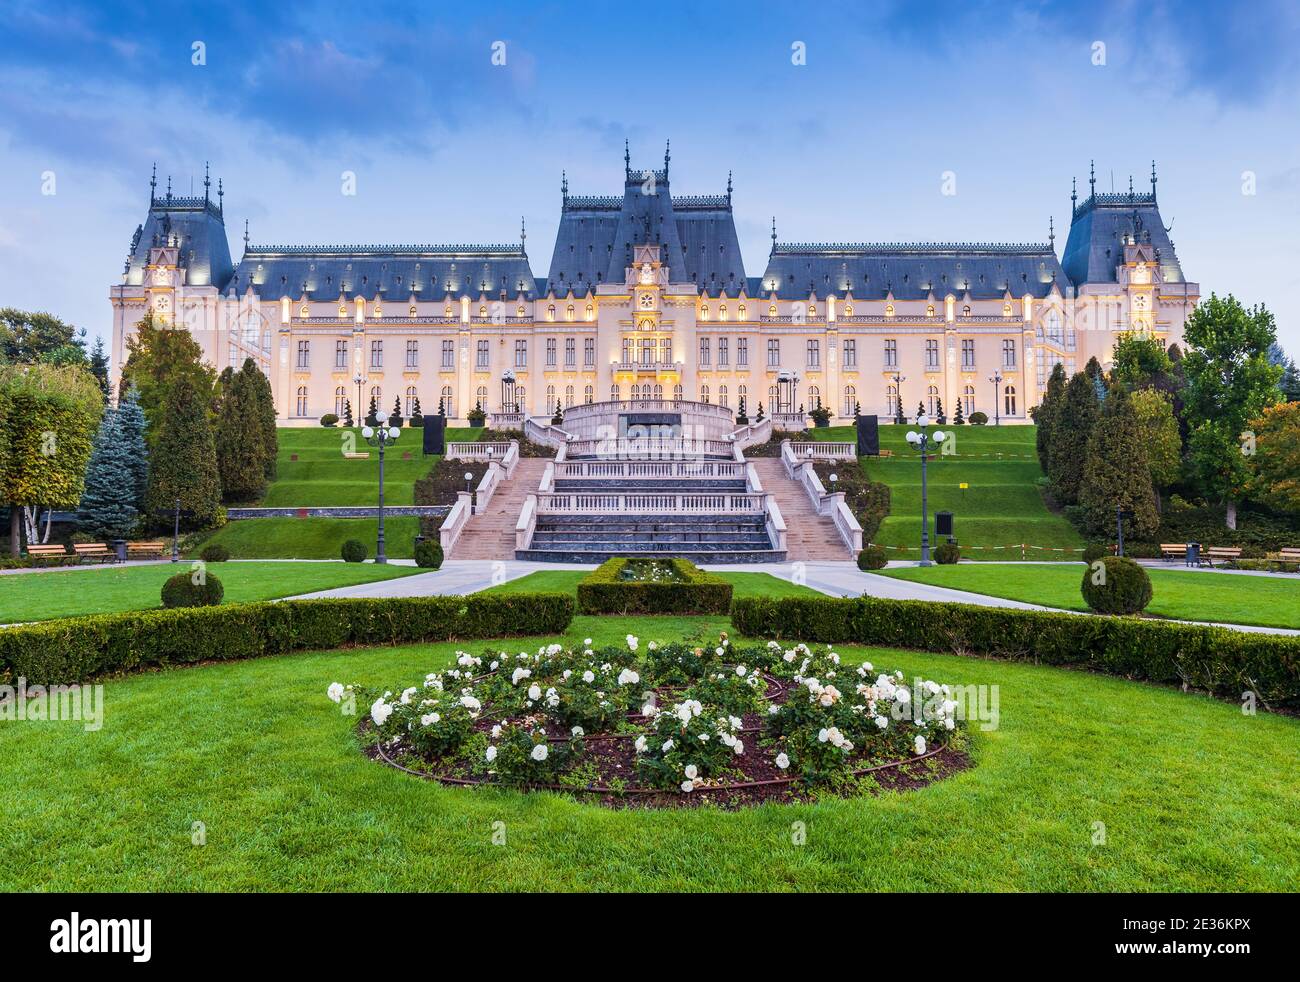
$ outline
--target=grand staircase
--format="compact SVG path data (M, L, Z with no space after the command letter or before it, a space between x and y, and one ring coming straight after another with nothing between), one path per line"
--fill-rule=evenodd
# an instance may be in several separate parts
M528 495L536 491L549 460L545 458L521 458L511 478L503 482L493 497L484 513L471 517L454 545L448 558L457 559L481 559L500 560L510 558L515 552L515 526Z
M751 461L760 479L763 489L775 498L786 524L787 558L791 561L824 560L841 560L854 557L844 542L831 518L819 515L802 485L787 476L782 461L776 458L758 458Z

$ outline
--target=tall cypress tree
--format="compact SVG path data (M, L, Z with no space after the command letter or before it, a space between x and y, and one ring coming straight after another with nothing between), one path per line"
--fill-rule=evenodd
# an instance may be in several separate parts
M178 498L182 510L188 512L184 522L190 528L202 528L212 523L219 509L221 488L212 431L208 417L210 391L200 391L191 377L182 376L167 390L165 402L161 406L160 420L154 432L154 443L150 460L148 491L146 498L148 511L158 518L171 512Z
M78 531L103 539L124 539L130 536L138 518L138 512L132 499L133 488L132 453L125 440L118 411L108 408L101 419L88 465L84 488L78 510Z
M247 358L239 371L249 394L249 401L262 437L262 460L266 481L272 481L277 477L278 441L274 398L268 378L251 358Z
M254 380L241 370L237 375L233 373L224 388L217 418L214 442L223 498L229 502L245 502L257 500L264 493L266 484L265 445L261 422L259 397Z
M1135 538L1148 538L1156 532L1159 522L1144 438L1144 429L1127 394L1119 387L1108 394L1103 412L1090 437L1077 501L1084 510L1084 525L1093 535L1105 535L1116 529L1116 508L1134 513L1128 527Z
M1049 475L1054 493L1058 501L1067 505L1077 503L1089 440L1099 412L1092 381L1086 373L1080 372L1072 377L1066 389L1064 402L1053 420L1049 453Z
M1068 381L1063 364L1058 361L1054 366L1050 375L1043 400L1035 410L1034 419L1037 426L1036 446L1041 468L1044 474L1048 474L1050 470L1050 452L1052 428L1064 402L1066 388Z
M131 475L131 503L138 512L144 512L148 480L148 452L145 434L147 424L145 415L139 403L138 391L133 386L129 386L124 397L120 398L117 414L123 444L127 451Z

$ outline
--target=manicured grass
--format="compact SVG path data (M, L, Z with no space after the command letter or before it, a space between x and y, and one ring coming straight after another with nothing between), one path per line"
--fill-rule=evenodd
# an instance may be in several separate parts
M1300 577L1284 578L1149 568L1154 596L1145 613L1173 618L1300 629ZM994 567L974 564L902 568L877 571L883 575L1048 606L1087 611L1081 595L1081 582L1086 568L1080 563L1069 565L999 565Z
M76 723L25 722L0 725L0 825L5 831L0 890L531 890L1197 891L1300 890L1300 784L1290 779L1300 747L1300 722L1166 689L1052 668L934 654L841 649L843 656L955 683L999 686L1000 728L974 734L975 768L915 792L743 810L611 811L557 794L447 788L387 769L362 757L353 726L324 695L334 680L396 689L452 662L455 648L482 649L483 643L308 653L138 675L106 682L104 728L88 734ZM723 618L577 618L569 638L617 643L629 632L646 641L726 628ZM542 642L514 639L501 646L517 651ZM794 822L802 822L807 839L795 845ZM199 821L207 844L192 844Z
M797 585L766 573L751 573L716 571L701 567L706 571L722 578L733 584L733 599L755 596L778 598L793 596L823 596L819 592L804 586ZM484 591L490 593L516 593L561 592L576 595L578 583L590 573L584 570L547 570L535 572Z
M193 559L207 544L218 543L229 549L232 557L239 559L339 559L343 542L355 538L366 545L369 558L373 558L376 548L378 519L316 518L258 518L230 522L193 546L186 555ZM385 517L386 554L392 558L412 558L414 538L419 532L419 519L412 517Z
M972 554L977 558L990 560L1061 559L1052 549L1083 549L1083 539L1063 517L1047 510L1035 482L1042 475L1035 453L1036 427L1023 425L999 427L962 425L941 427L955 434L954 454L932 456L927 466L928 504L933 535L933 513L943 510L954 512L956 537L963 546L983 547ZM876 542L889 547L890 558L919 558L921 499L921 474L919 456L907 443L904 434L915 426L881 425L880 430L881 449L894 451L892 457L866 458L861 463L870 479L887 483L891 489L891 511L876 537ZM855 440L852 427L832 427L813 431L819 440ZM1022 550L1020 544L1042 547Z
M190 572L191 563L138 566L81 568L0 576L0 624L88 614L159 608L161 587L165 580L179 572ZM417 573L419 568L365 564L279 562L275 563L235 562L210 564L207 569L222 581L225 603L265 600Z

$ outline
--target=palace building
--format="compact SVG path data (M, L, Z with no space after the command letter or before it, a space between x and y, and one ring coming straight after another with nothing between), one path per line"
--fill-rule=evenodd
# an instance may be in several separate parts
M749 276L738 244L730 176L723 194L674 196L666 151L661 169L635 170L625 151L624 188L613 196L573 195L562 180L560 225L545 276L534 275L522 228L517 245L251 245L233 262L224 223L221 182L214 201L206 175L202 198L160 194L153 178L147 219L136 230L120 284L112 286L114 381L127 357L127 339L145 313L191 332L218 371L252 357L270 377L281 425L313 425L325 413L364 415L372 396L385 416L398 400L405 416L419 397L422 410L462 421L477 405L504 424L579 404L616 399L685 399L766 414L795 425L820 404L842 419L859 411L889 420L901 411L984 413L1012 422L1026 422L1056 361L1073 373L1095 355L1105 366L1120 333L1143 330L1175 343L1199 296L1199 285L1186 279L1158 210L1154 165L1149 192L1098 193L1091 177L1087 198L1072 193L1071 225L1059 260L1053 232L1044 243L788 243L777 240L775 220L765 270Z

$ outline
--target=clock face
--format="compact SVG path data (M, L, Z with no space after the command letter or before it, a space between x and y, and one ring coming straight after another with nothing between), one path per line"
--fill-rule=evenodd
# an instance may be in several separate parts
M168 308L168 300L165 296L161 296L156 299L155 304L157 309L164 310Z

